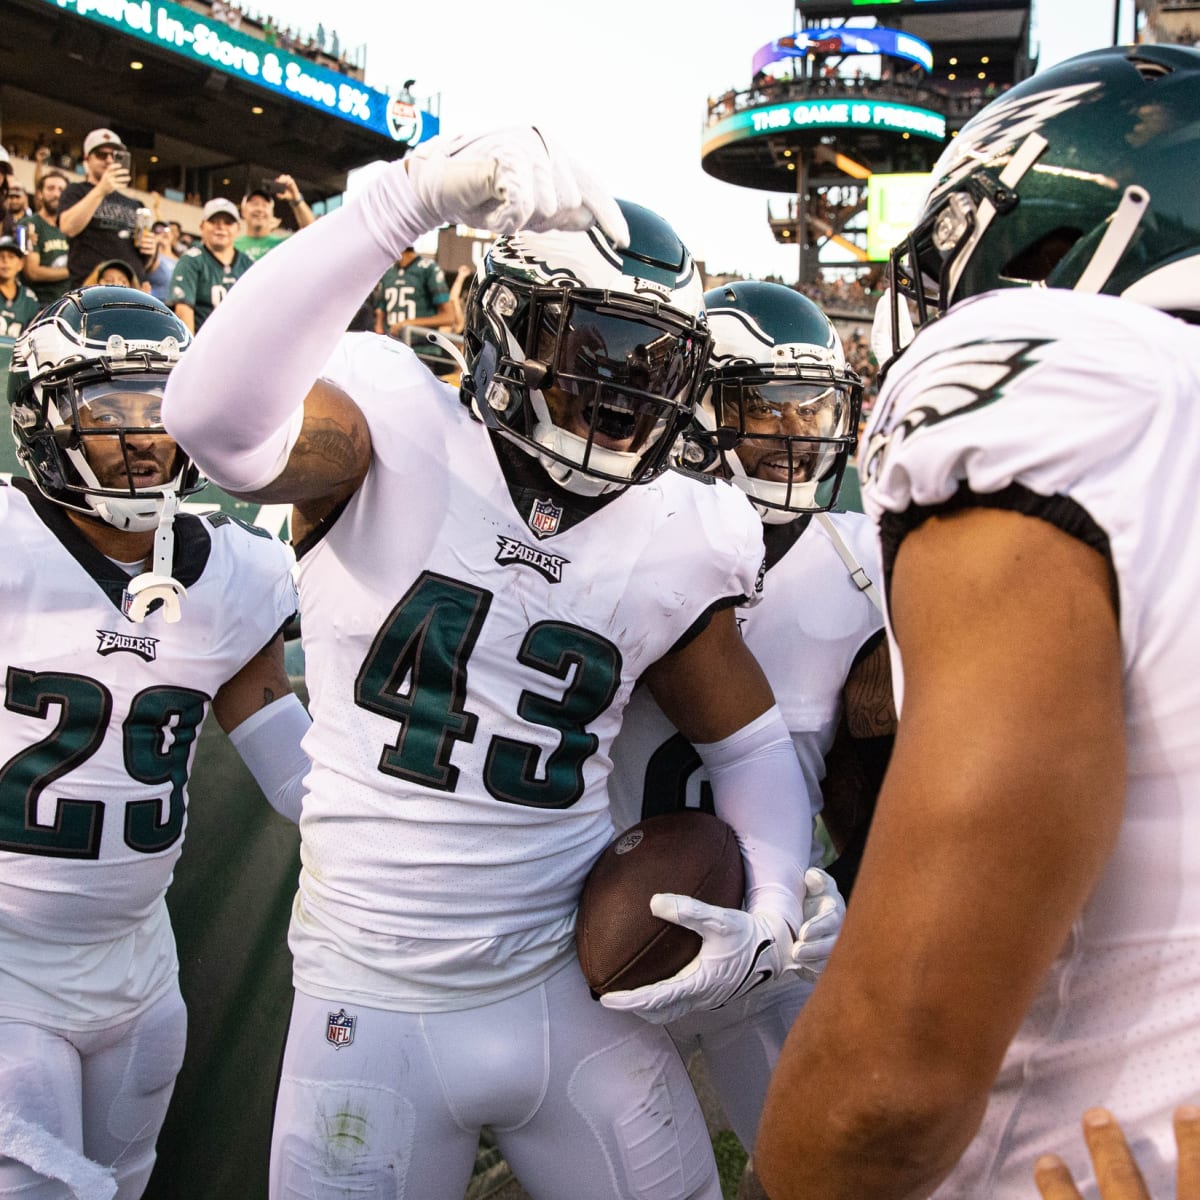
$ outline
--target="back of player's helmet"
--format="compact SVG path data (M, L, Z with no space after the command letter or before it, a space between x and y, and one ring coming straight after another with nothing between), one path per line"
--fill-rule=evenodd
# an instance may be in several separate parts
M847 364L839 335L821 309L804 295L780 284L741 280L709 291L704 297L713 343L696 421L684 436L683 464L701 470L719 470L748 495L766 523L784 523L803 513L825 511L834 505L844 471L855 449L862 398L862 381Z
M466 312L464 338L467 367L463 388L480 420L538 459L558 484L579 494L595 495L651 480L667 467L672 444L693 410L708 348L700 278L690 254L668 223L649 209L621 200L630 233L630 245L620 250L596 226L584 232L522 232L499 239L484 257Z
M1176 46L1111 47L1074 57L1023 82L980 111L947 147L933 171L933 186L911 235L892 253L892 296L912 299L919 322L940 314L959 300L999 287L1047 286L1118 295L1181 315L1200 313L1200 205L1195 166L1200 156L1200 50ZM903 343L905 314L897 301L889 314L892 344Z

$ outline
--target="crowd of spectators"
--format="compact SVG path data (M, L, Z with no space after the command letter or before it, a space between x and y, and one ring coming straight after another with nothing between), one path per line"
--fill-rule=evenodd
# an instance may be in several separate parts
M298 229L316 220L292 176L282 174L249 190L239 205L225 198L211 199L202 211L198 241L176 221L163 219L160 196L151 192L148 202L129 193L131 157L118 132L103 128L90 131L82 140L82 174L68 175L57 167L49 146L39 144L34 154L34 187L30 193L15 176L8 151L0 146L0 337L15 338L41 308L62 296L68 289L103 284L131 286L152 294L171 306L190 328L198 329L240 276L287 235L276 206L287 206Z
M209 0L211 18L232 28L249 33L286 52L306 57L334 69L360 77L364 66L361 46L355 53L343 46L336 30L327 28L320 21L315 30L305 31L290 25L282 25L272 16L239 4L234 0Z
M71 287L113 282L141 288L165 302L192 328L197 330L243 274L289 234L279 215L279 205L289 207L300 229L316 220L293 177L283 174L249 189L239 204L217 197L203 206L199 239L184 231L179 222L162 219L157 195L150 195L150 221L135 240L135 226L146 217L142 201L125 193L131 179L118 133L98 128L83 138L83 177L60 171L50 146L40 145L35 152L35 187L29 194L12 174L7 153L0 147L0 180L7 182L0 236L0 294L0 336L15 336L41 306L51 302ZM437 368L447 366L444 353L427 344L422 326L433 325L452 335L461 332L462 295L467 282L460 269L450 287L437 263L414 252L404 255L364 305L362 325L406 340ZM877 370L865 335L880 291L877 270L851 278L816 278L797 287L843 326L860 317L863 323L843 338L848 361L864 379L867 411L875 396Z

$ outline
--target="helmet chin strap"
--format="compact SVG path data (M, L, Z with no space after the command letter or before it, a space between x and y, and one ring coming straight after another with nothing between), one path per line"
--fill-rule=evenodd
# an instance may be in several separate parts
M163 617L168 624L180 621L181 611L180 601L186 596L186 588L172 577L174 550L174 523L179 504L178 493L172 488L164 497L155 536L151 571L142 573L131 580L127 588L126 615L134 622L144 622L153 603L161 600Z
M698 406L695 413L701 425L716 432L720 459L728 470L730 481L743 492L765 525L787 524L801 516L802 512L781 507L790 498L792 502L803 501L811 504L815 499L818 482L813 480L788 483L756 479L748 474L736 450L738 439L734 430L728 429L733 436L727 443L720 435L726 427L716 427L714 414L706 407ZM773 500L776 504L766 504L762 500Z
M1150 197L1146 190L1136 185L1125 188L1122 198L1110 220L1106 231L1074 288L1076 291L1094 293L1099 292L1107 282L1128 247L1148 209Z
M460 350L444 333L435 329L429 329L426 333L427 340L443 349L456 363L463 375L469 374L469 369L465 359Z
M555 482L566 490L585 497L594 497L625 488L629 483L594 477L554 457L554 453L581 462L587 449L587 441L557 425L552 419L543 392L531 387L528 394L537 419L532 434L533 440L552 452L538 456L539 462ZM630 453L605 449L592 444L589 460L612 475L625 474L631 476L639 457Z

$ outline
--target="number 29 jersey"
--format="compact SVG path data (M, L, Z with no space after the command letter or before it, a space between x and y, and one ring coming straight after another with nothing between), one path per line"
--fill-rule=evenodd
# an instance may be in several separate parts
M1028 1197L1032 1162L1050 1150L1081 1166L1078 1114L1091 1105L1108 1105L1158 1152L1139 1155L1152 1195L1170 1194L1174 1185L1171 1112L1179 1102L1194 1102L1200 1071L1200 621L1200 523L1195 512L1200 465L1200 330L1130 301L1054 290L1018 289L967 300L923 331L893 367L867 432L860 462L865 506L882 527L885 570L904 534L929 507L982 503L1035 515L1097 549L1110 563L1118 595L1128 767L1125 810L1116 846L1087 904L1009 1048L978 1136L936 1197Z
M574 912L585 873L612 835L607 792L610 747L635 681L713 607L756 595L763 555L760 522L741 496L728 486L710 486L671 473L629 489L576 524L554 531L557 505L551 488L523 515L514 502L487 429L401 345L370 335L348 335L324 373L359 404L370 426L374 458L364 482L312 549L301 547L298 573L313 726L304 743L313 761L301 824L303 865L291 936L297 985L313 994L398 1009L454 1008L520 991L558 967L571 944Z
M0 487L0 521L6 565L0 576L0 659L4 670L0 706L0 1014L83 1031L135 1015L173 985L177 962L164 899L186 828L187 783L199 733L215 691L269 642L295 610L292 551L274 537L254 534L222 514L178 517L174 576L187 588L180 621L168 625L157 611L135 624L121 611L128 574L87 543L60 506L43 499L28 480Z

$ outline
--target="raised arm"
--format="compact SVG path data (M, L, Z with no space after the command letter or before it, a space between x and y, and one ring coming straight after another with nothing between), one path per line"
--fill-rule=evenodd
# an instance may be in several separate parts
M474 138L434 139L406 159L388 165L351 201L280 245L246 274L214 313L172 374L163 406L163 424L214 481L231 493L253 499L296 503L311 519L353 492L365 475L371 455L366 422L351 398L317 378L365 296L405 246L444 221L460 221L502 233L518 229L583 228L598 220L621 241L628 235L618 207L591 175L549 144L535 128L517 128ZM332 419L340 445L336 454L318 452Z
M128 171L114 160L109 162L99 181L93 184L91 190L83 194L78 201L59 213L59 229L64 236L71 238L78 237L89 224L106 198L121 187L128 186L130 179Z

